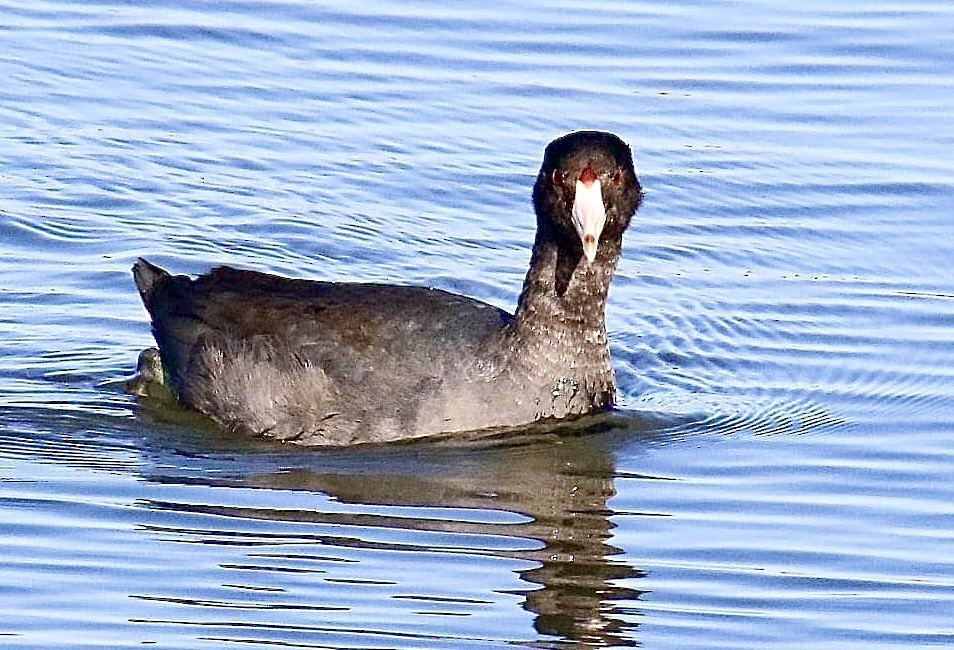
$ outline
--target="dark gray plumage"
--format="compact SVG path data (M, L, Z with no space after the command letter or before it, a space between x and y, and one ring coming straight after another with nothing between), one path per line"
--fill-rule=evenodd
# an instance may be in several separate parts
M623 233L642 198L628 146L613 134L583 130L563 136L548 145L533 193L538 225L528 274L514 315L473 299L433 289L384 285L316 282L221 267L195 279L171 275L141 258L133 268L135 280L150 316L171 389L181 402L228 428L308 445L339 445L391 441L442 433L524 425L541 419L573 417L611 407L616 389L604 327L607 291L620 254Z

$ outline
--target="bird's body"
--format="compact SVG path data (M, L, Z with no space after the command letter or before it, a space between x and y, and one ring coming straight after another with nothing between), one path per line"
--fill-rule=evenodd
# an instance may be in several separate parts
M604 315L608 287L620 253L621 237L641 196L627 146L613 135L581 131L553 142L548 149L534 192L539 226L528 274L515 315L473 299L434 289L388 285L317 282L221 267L195 279L171 275L142 259L136 263L133 274L152 322L170 387L180 401L228 428L308 445L338 445L392 441L443 433L524 425L541 419L573 417L612 406L615 387L607 342ZM604 204L594 241L585 239L592 220L579 206L573 190L595 187Z

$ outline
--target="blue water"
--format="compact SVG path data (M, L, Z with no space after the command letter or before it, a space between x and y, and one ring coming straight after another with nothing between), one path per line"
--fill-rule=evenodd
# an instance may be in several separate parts
M287 2L0 2L0 636L3 648L387 648L568 647L885 649L954 646L954 156L954 6L940 2L777 2L501 3ZM188 274L222 263L316 279L385 281L442 287L512 309L526 269L534 226L528 195L547 141L577 127L612 130L631 143L647 198L630 231L610 300L608 320L624 418L492 444L461 441L326 452L227 438L177 412L143 410L118 387L152 337L128 268L139 254Z

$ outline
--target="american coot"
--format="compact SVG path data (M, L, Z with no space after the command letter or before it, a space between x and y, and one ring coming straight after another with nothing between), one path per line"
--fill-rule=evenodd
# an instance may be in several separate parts
M133 266L134 279L150 316L170 387L181 403L203 413L226 428L307 445L340 445L393 441L435 434L524 425L539 420L571 417L607 409L614 403L615 385L605 330L605 305L609 286L620 254L623 234L642 198L629 147L614 134L580 130L549 143L532 193L538 226L527 277L514 315L470 298L435 289L377 284L315 282L220 266L196 279L171 274L141 258Z

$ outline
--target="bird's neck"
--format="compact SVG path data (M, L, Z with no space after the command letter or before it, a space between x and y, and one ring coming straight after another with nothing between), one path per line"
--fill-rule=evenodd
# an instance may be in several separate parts
M530 265L509 334L519 342L519 346L535 363L548 361L558 368L566 358L567 371L578 370L586 374L611 372L605 324L605 306L620 247L618 242L602 242L598 257L591 264L582 257L581 251L571 252L557 246L551 238L538 236L534 246Z

